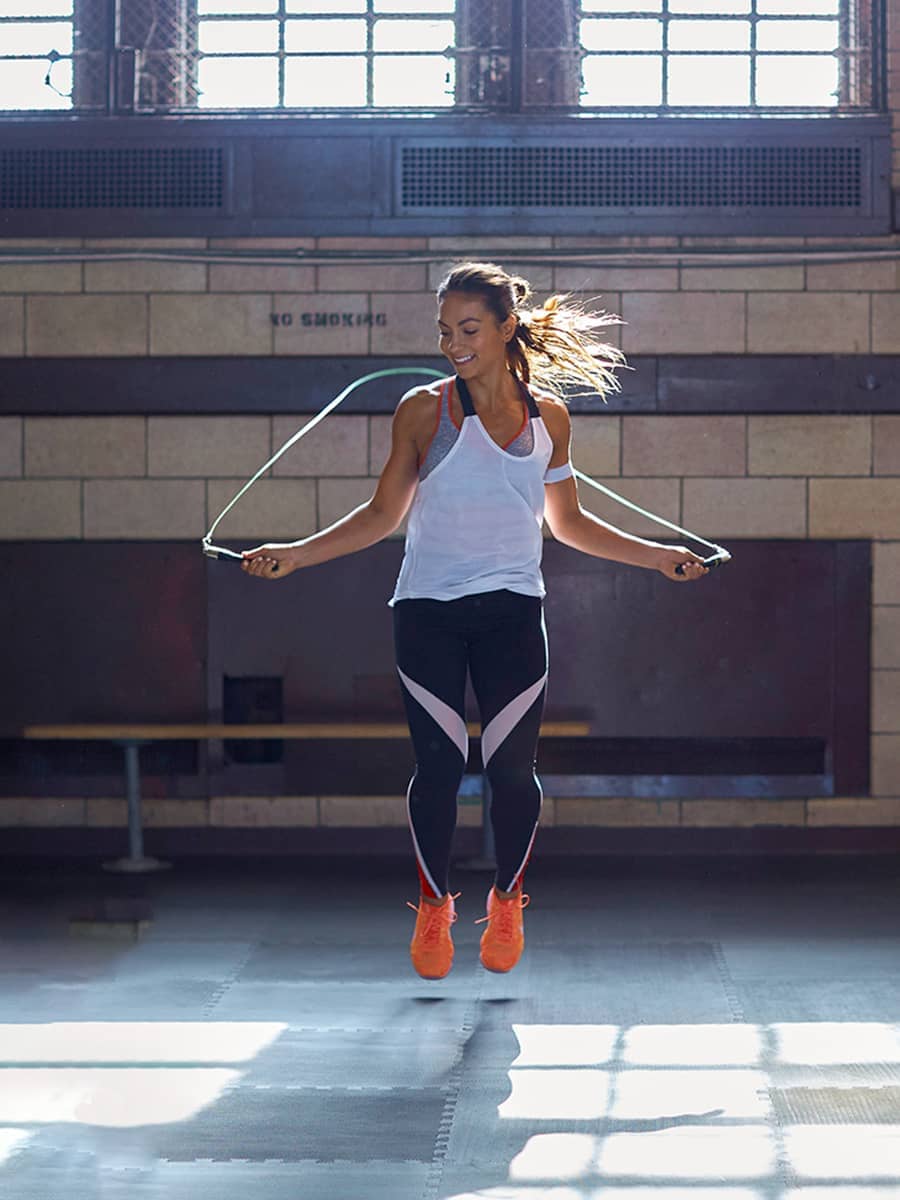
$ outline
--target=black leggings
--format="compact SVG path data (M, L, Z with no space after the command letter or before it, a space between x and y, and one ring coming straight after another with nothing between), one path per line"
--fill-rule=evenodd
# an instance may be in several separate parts
M456 823L458 789L466 766L468 743L464 713L467 669L479 707L482 726L482 758L492 791L491 816L497 856L497 887L512 891L521 881L531 851L543 796L534 769L547 677L547 647L541 599L503 589L446 601L419 599L397 601L393 609L397 664L417 765L408 790L408 812L423 895L440 899L448 890L449 857Z

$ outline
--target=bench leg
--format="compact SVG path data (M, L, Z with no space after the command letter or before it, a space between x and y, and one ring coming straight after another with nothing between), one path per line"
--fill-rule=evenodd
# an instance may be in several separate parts
M464 870L487 871L494 871L496 867L495 848L493 829L490 818L491 792L490 781L483 771L479 778L482 814L482 843L481 854L477 857L461 860L455 865Z
M125 758L125 770L129 833L129 856L103 863L104 869L109 871L137 873L164 869L170 867L171 863L161 861L155 858L144 856L141 805L139 752L142 745L147 743L134 739L122 739L115 743L122 747Z

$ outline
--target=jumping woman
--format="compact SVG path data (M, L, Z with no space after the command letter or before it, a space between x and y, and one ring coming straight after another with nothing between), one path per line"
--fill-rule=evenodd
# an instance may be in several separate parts
M609 314L589 315L554 296L539 307L527 307L531 286L493 264L469 262L452 269L437 291L439 343L455 374L402 396L393 418L391 451L372 498L326 529L292 543L272 543L244 552L243 570L257 578L281 580L293 571L363 549L392 534L410 511L404 556L392 600L397 668L417 764L406 796L421 895L410 950L414 968L424 979L442 979L452 966L455 905L448 886L449 860L457 813L457 795L469 752L463 699L469 674L482 718L481 755L491 788L497 872L487 898L479 960L488 971L507 972L518 962L524 946L522 881L535 837L543 794L534 767L547 678L547 644L543 616L542 521L556 539L589 555L658 571L674 582L696 580L708 572L701 559L686 547L668 547L621 531L581 509L570 459L571 423L561 391L574 385L604 396L620 387L613 370L625 360L620 350L598 339L599 327L620 322Z

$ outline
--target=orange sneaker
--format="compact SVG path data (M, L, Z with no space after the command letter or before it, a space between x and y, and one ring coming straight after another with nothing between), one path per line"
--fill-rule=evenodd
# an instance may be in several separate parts
M487 896L487 915L475 923L487 923L487 927L482 936L480 944L480 961L487 970L500 973L508 972L517 964L524 948L524 932L522 911L529 903L529 896L522 894L521 890L507 899L498 895L493 886Z
M408 902L407 906L418 913L410 950L412 964L419 975L426 979L441 979L449 973L453 962L454 950L450 929L457 919L454 902L460 893L453 895L448 894L440 905L432 905L421 899L418 907Z

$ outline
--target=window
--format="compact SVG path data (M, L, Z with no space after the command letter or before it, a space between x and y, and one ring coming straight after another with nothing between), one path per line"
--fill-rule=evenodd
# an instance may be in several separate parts
M616 0L582 0L580 7L580 43L584 51L582 104L601 107L682 107L708 110L720 108L835 108L841 100L841 0L648 0L637 12Z
M0 20L0 109L15 110L42 109L68 109L72 107L73 0L6 0Z
M203 108L264 107L317 108L404 107L433 109L453 104L455 0L332 0L214 0L198 0L198 105Z
M600 111L611 115L665 111L698 113L865 110L883 106L874 89L873 51L881 17L872 7L885 0L631 0L609 0L119 0L118 55L114 52L109 0L4 0L0 17L0 108L9 110L137 108L148 111L233 110L517 110Z

